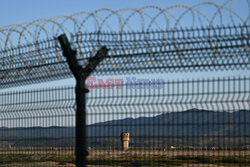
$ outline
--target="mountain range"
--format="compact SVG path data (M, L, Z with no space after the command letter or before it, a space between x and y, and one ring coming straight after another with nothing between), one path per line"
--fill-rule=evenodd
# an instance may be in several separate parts
M87 135L89 139L95 140L95 146L98 139L101 146L100 141L104 141L104 138L117 138L114 140L120 140L120 136L121 132L129 132L132 141L138 140L138 138L147 138L151 141L161 138L162 139L187 138L203 138L220 137L229 140L229 138L242 137L238 140L243 140L244 144L249 144L250 128L250 110L241 110L233 112L217 112L213 111L196 109L192 109L181 112L168 112L156 116L150 117L129 118L118 120L114 120L92 124L87 126ZM0 127L0 145L6 145L6 141L12 141L12 143L28 140L36 140L40 142L45 142L42 140L47 139L55 141L62 141L56 145L66 144L67 145L71 145L75 136L75 127L60 127L55 126L51 127L24 127L12 128Z

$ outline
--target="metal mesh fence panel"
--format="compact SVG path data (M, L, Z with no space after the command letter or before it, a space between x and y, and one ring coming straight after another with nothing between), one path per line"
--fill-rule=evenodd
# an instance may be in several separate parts
M249 105L250 77L230 77L228 78L217 78L174 80L159 82L154 81L141 83L137 81L115 84L109 89L104 89L104 85L89 85L90 92L87 98L87 120L88 165L124 165L133 166L137 165L146 166L178 165L187 164L191 166L195 164L235 164L247 165L249 160ZM1 94L1 155L3 159L2 163L7 165L11 162L20 163L49 164L53 166L62 164L68 166L73 165L75 161L74 153L75 121L75 112L74 91L73 87L63 87L61 88L53 88L5 93ZM121 137L122 132L127 132L129 136L127 148L122 145L128 141Z
M0 137L0 159L0 165L7 166L23 166L28 163L33 163L33 166L40 166L38 165L47 166L56 166L56 162L61 162L62 164L67 160L73 161L74 155L74 144L75 142L74 137L75 129L73 128L74 124L75 111L74 110L74 96L73 87L64 87L60 88L51 88L32 90L10 92L0 93L0 104L1 108L0 117Z

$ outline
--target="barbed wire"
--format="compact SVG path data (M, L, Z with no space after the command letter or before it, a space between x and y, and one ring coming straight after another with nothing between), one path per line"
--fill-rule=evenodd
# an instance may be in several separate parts
M109 56L96 70L94 75L112 74L158 72L217 70L244 69L249 68L249 16L245 20L232 10L232 0L228 0L221 5L215 4L210 2L197 4L191 7L184 5L177 5L164 9L154 6L149 6L138 9L122 9L115 11L108 9L101 9L91 13L83 12L75 14L71 16L60 16L50 19L38 20L30 23L7 26L0 28L0 58L0 75L1 83L0 88L15 86L24 84L71 77L67 64L56 39L57 35L64 33L71 35L71 43L78 52L77 58L81 63L84 66L89 58L98 50L100 46L106 45L110 49ZM189 13L192 16L190 21L191 25L187 28L181 27L181 22ZM207 17L201 10L202 7L215 7L215 13L210 13ZM223 20L223 14L229 16L231 24L225 26ZM183 13L178 11L179 16L173 12L178 9L183 9ZM219 24L214 25L217 18L219 18ZM138 19L138 15L140 21L132 19Z
M99 32L106 31L119 33L128 32L137 32L135 31L147 32L152 30L165 31L174 28L179 28L183 27L182 23L188 16L188 27L201 26L227 25L228 24L234 25L243 24L248 24L250 17L249 15L245 18L241 16L235 11L232 8L234 0L226 0L222 5L210 2L204 2L193 6L183 5L176 5L166 8L162 8L155 6L148 6L137 9L130 8L115 10L105 8L97 10L93 12L82 12L76 13L70 16L59 16L48 19L40 19L28 23L9 25L0 28L0 48L7 49L27 43L32 43L35 41L42 39L50 39L51 37L55 37L62 33L74 34L81 33ZM202 8L215 8L205 13ZM246 0L247 4L249 7L249 0Z
M77 48L78 52L77 57L83 67L87 61L101 45L105 45L110 49L108 58L101 63L96 69L93 75L109 75L156 72L156 73L167 72L209 71L224 70L230 70L249 69L249 25L240 25L233 27L232 26L211 28L211 27L179 29L175 29L167 31L152 31L149 33L140 32L134 33L91 33L77 34L72 37L72 44ZM72 77L66 61L62 54L60 47L55 39L51 39L29 45L25 45L0 52L1 68L0 72L1 84L1 88L24 84ZM121 34L123 41L120 41ZM31 51L29 48L33 48Z

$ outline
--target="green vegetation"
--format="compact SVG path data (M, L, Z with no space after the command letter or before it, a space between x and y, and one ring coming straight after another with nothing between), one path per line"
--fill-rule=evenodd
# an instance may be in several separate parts
M65 163L73 163L74 159L74 157L72 156L66 156L51 154L34 154L36 155L30 154L0 154L0 164L20 163L24 163L41 162L45 162L49 161L56 162Z

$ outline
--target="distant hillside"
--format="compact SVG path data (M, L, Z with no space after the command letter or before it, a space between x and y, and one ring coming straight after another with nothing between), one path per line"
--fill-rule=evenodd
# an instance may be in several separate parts
M183 112L175 112L167 113L152 117L129 118L98 123L87 126L87 131L88 137L92 138L91 141L96 140L92 144L95 145L102 145L105 140L108 144L108 137L116 137L117 142L119 142L119 137L121 132L126 131L130 132L132 141L141 136L148 136L148 138L152 143L158 138L162 138L158 142L164 138L172 138L171 142L177 141L177 138L192 137L197 139L200 137L204 138L205 137L209 138L219 136L223 136L224 139L234 136L242 137L246 137L245 139L241 138L242 142L249 142L250 128L250 110L241 110L233 113L225 112L218 112L195 109L191 109ZM13 143L20 146L29 145L31 141L37 146L60 145L66 145L71 146L74 141L75 133L75 127L33 127L25 128L19 127L21 128L0 128L0 147L9 143ZM25 138L26 142L22 142ZM97 140L99 138L103 138L98 141ZM244 141L247 137L248 141ZM220 141L225 143L227 141Z
M145 136L143 135L152 136L208 136L221 135L225 136L238 135L250 135L250 110L243 110L236 112L231 113L227 112L216 112L204 110L192 109L182 112L174 112L162 114L154 117L142 117L134 119L130 118L119 120L108 121L101 123L97 123L88 127L89 136L118 136L121 132L126 131L130 132L133 137L133 135L140 136Z
M174 112L162 114L154 117L149 117L129 118L98 123L87 126L88 136L119 136L121 132L126 131L130 132L131 135L142 136L146 135L169 136L199 136L222 135L226 136L237 135L250 135L250 110L243 110L231 113L227 112L217 112L204 110L192 109L187 111L179 112ZM65 137L70 138L75 136L75 127L58 127L54 126L52 127L35 127L21 128L0 128L0 137L59 137Z

